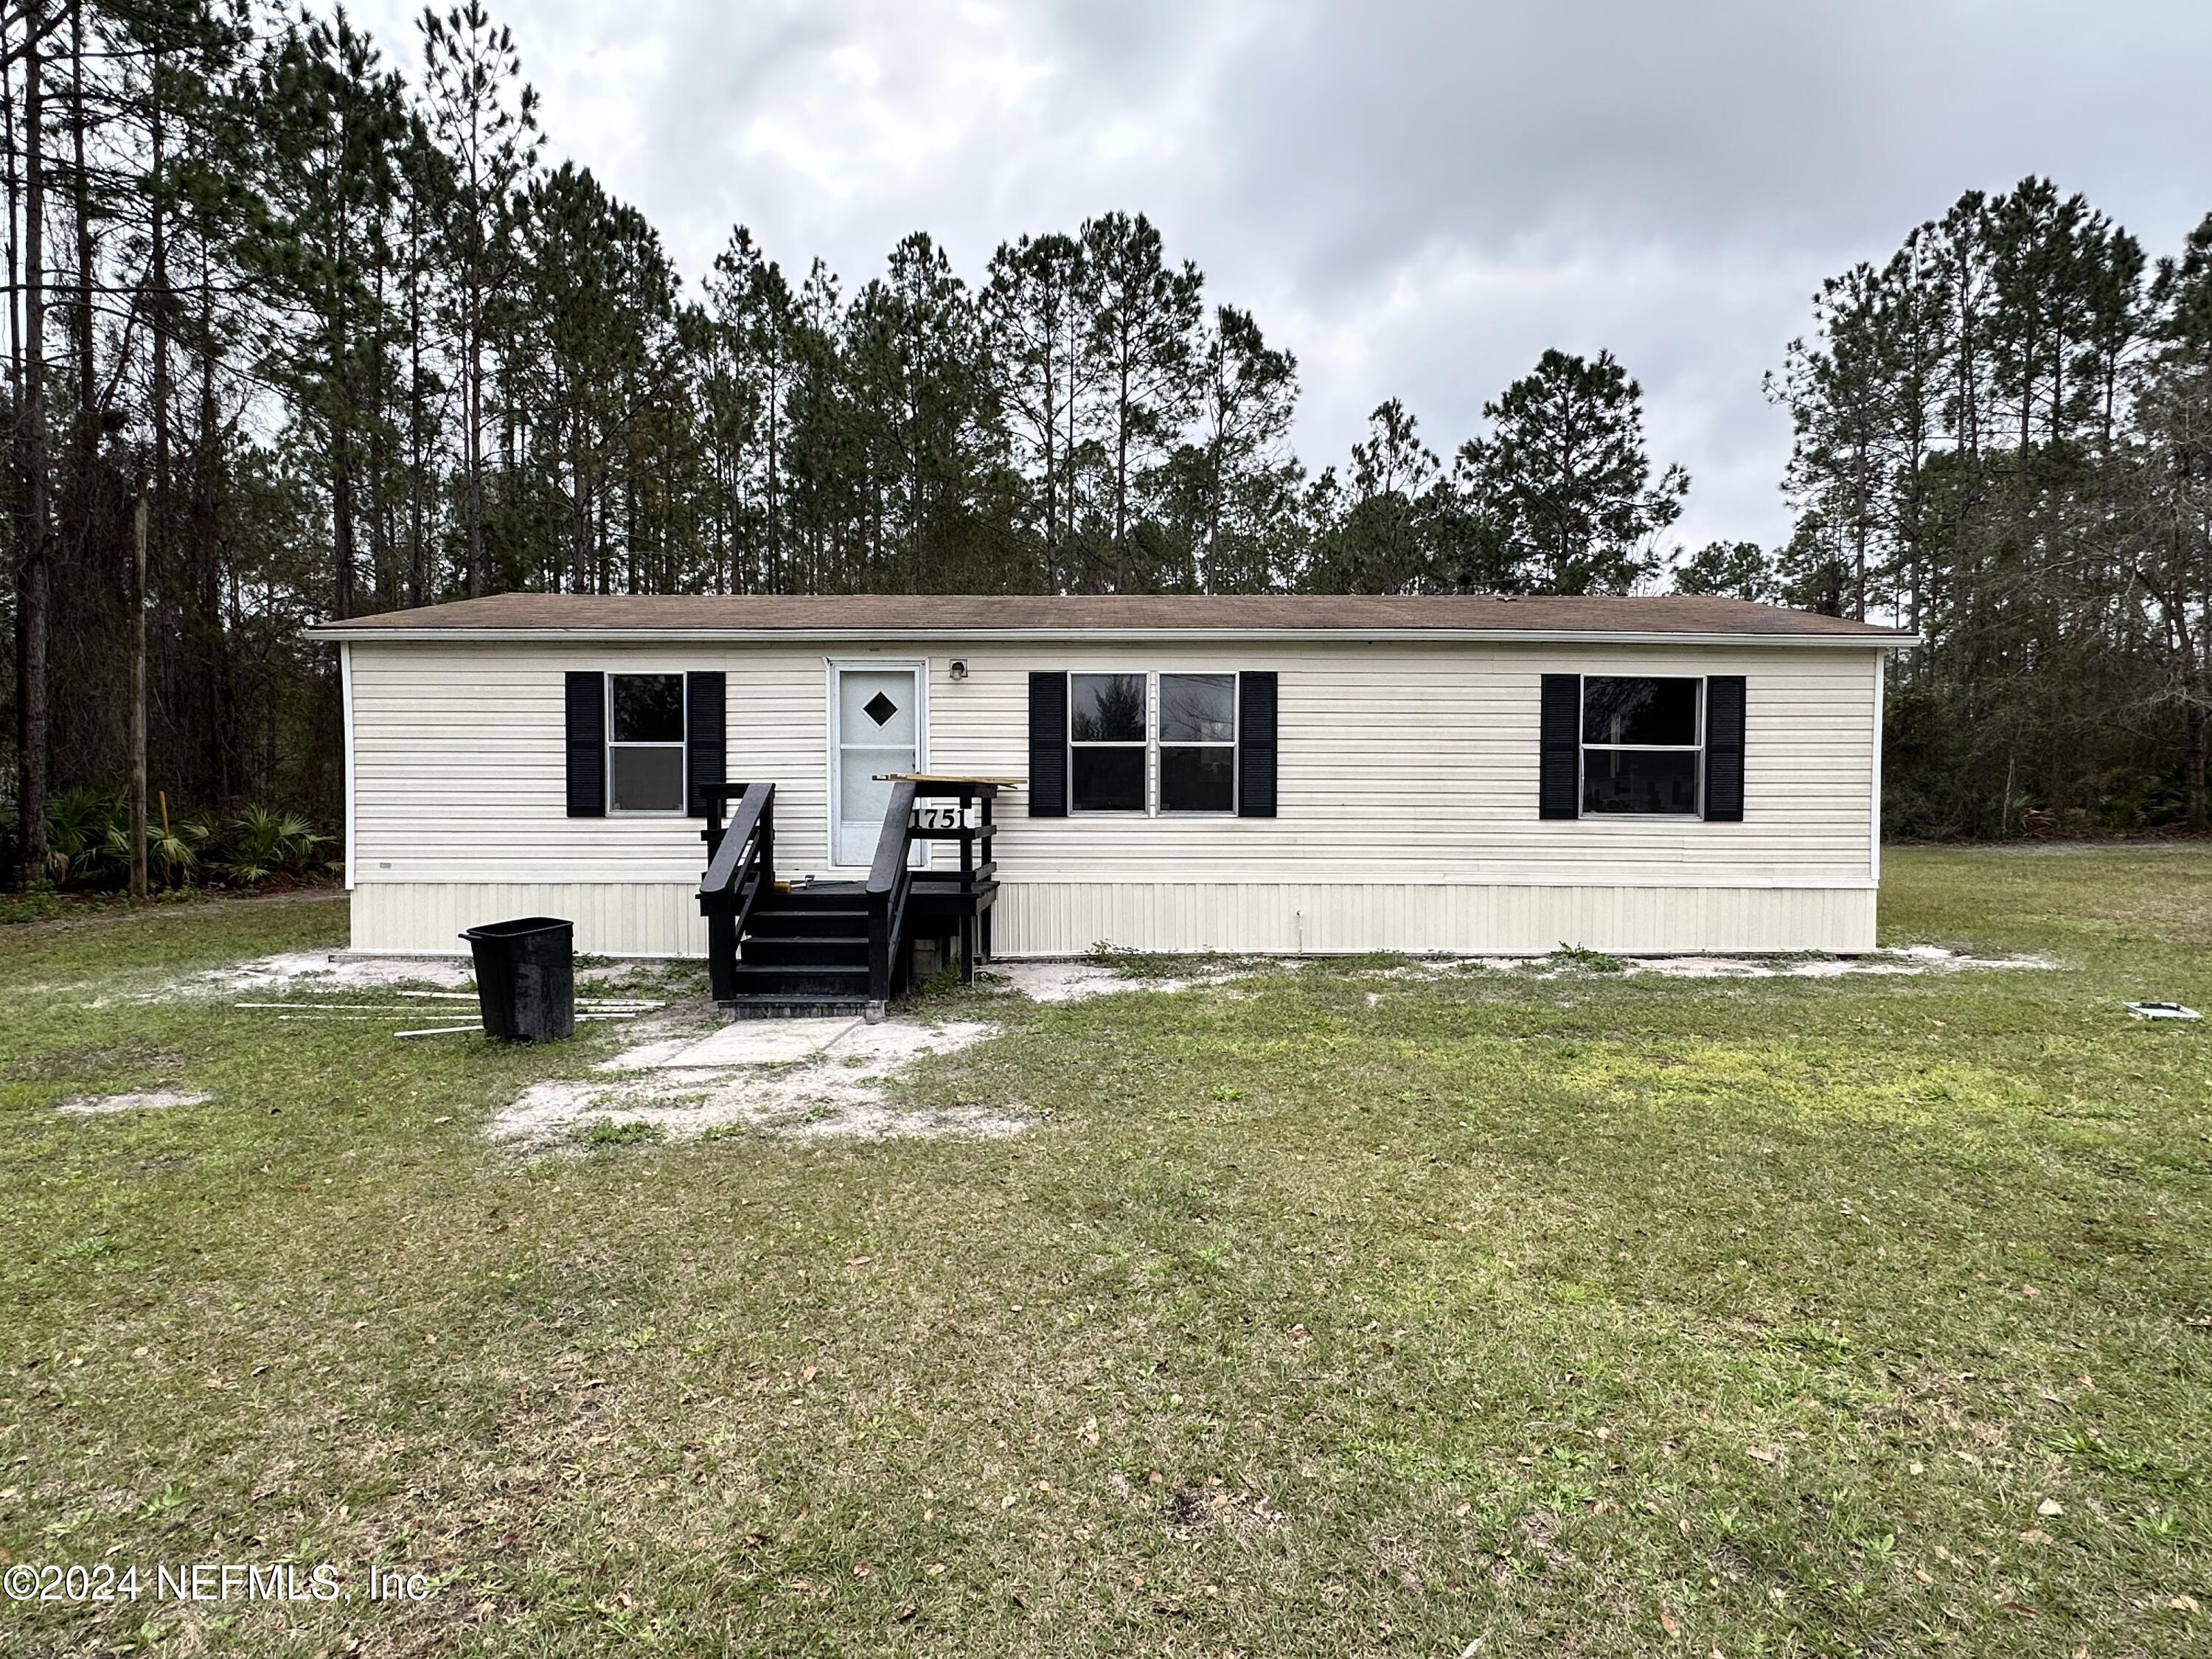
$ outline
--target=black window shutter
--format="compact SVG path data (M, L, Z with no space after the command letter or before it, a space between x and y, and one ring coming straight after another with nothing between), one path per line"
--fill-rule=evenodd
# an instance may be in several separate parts
M1746 705L1746 678L1742 676L1713 676L1706 679L1705 818L1709 821L1740 822L1743 819Z
M1541 677L1540 727L1540 819L1576 819L1580 814L1581 676L1573 674L1547 674Z
M566 765L567 817L597 817L605 816L605 694L603 673L571 671L566 674Z
M1068 676L1064 672L1032 672L1029 678L1029 750L1028 816L1062 817L1067 814L1067 758Z
M1248 817L1275 817L1278 811L1278 675L1273 672L1243 672L1238 678L1238 741L1237 816Z
M726 675L717 672L688 672L685 678L687 793L691 817L708 817L710 812L702 789L726 781Z

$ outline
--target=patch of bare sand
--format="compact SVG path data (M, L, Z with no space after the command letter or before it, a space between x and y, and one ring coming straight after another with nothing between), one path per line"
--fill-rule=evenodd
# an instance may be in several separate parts
M410 986L458 991L473 985L473 970L467 957L370 956L336 951L303 951L281 954L213 968L169 988L178 994L289 994L380 990Z
M1191 974L1155 977L1127 975L1114 966L1089 959L1041 959L993 963L988 971L992 979L1036 1003L1060 1004L1126 993L1172 993L1199 987L1221 984L1257 970L1249 964L1223 965L1201 959L1194 962Z
M467 956L393 956L339 951L310 951L275 955L216 967L172 982L154 994L156 1000L203 995L268 994L281 995L372 992L406 988L462 991L474 988L473 964ZM658 961L627 960L578 968L575 976L580 990L606 990L667 970L668 963Z
M1778 957L1705 955L1617 957L1620 975L1650 975L1690 980L1795 978L1828 979L1845 977L1945 975L1961 972L2053 969L2057 963L2039 957L1974 957L1930 945L1915 945L1848 956ZM1489 970L1530 970L1545 978L1594 971L1586 965L1551 957L1425 957L1375 971L1373 976L1421 980Z
M209 1093L181 1091L145 1091L101 1095L81 1095L64 1099L55 1109L62 1114L74 1115L100 1115L204 1104L212 1097Z
M732 1022L702 1036L671 1036L638 1045L601 1064L591 1078L550 1080L531 1086L495 1117L488 1131L493 1139L526 1149L545 1150L568 1144L599 1121L649 1125L673 1141L744 1129L795 1139L882 1139L951 1134L998 1136L1019 1133L1027 1121L1018 1106L906 1106L893 1102L890 1086L906 1068L926 1054L955 1052L995 1033L996 1026L978 1021L925 1022L895 1018L872 1024L853 1019Z

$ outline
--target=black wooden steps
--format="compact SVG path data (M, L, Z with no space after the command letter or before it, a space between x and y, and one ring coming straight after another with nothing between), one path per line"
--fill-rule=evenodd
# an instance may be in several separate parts
M725 1017L733 1021L756 1019L866 1018L872 1007L865 999L841 998L787 999L763 996L744 996L720 1006Z
M740 962L733 971L734 988L738 994L865 995L869 971L865 960L858 963L821 963L764 964Z
M868 917L864 910L769 908L757 907L748 923L749 932L784 936L836 937L866 940Z
M855 960L855 945L862 947L859 958L865 966L865 933L831 935L799 933L763 933L749 934L741 945L741 961L746 964L763 966L795 966L812 964L849 965Z
M817 1017L866 1012L869 983L867 896L861 884L817 883L765 895L750 915L731 977L732 999L723 1006L732 1017Z

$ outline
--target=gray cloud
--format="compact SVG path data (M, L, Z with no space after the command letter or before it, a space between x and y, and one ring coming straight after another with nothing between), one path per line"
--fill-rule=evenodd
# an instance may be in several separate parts
M1151 212L1175 252L1203 266L1213 296L1247 306L1304 365L1299 447L1310 465L1341 457L1375 402L1400 395L1443 452L1476 428L1480 406L1548 345L1615 351L1644 385L1654 452L1688 465L1696 481L1682 539L1785 534L1778 483L1789 433L1759 392L1821 276L1887 252L1966 187L2001 189L2031 171L2084 192L2160 252L2212 207L2212 9L2197 0L1541 0L1537 3L1263 3L1259 0L720 4L713 0L505 0L554 143L648 213L695 276L740 221L791 269L821 253L852 283L874 271L899 234L927 228L972 277L1000 240L1121 205ZM404 63L415 57L409 10L380 2L361 14Z

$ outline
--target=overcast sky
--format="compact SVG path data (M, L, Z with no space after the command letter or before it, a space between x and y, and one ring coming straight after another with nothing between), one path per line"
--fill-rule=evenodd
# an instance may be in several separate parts
M1301 362L1297 449L1310 467L1341 459L1377 401L1402 398L1440 454L1479 428L1480 408L1548 347L1615 353L1644 386L1653 459L1686 464L1694 487L1674 540L1784 539L1789 518L1775 489L1788 451L1787 420L1761 396L1821 276L1886 253L1969 186L1999 191L2031 172L2082 193L2163 253L2212 207L2212 4L2204 0L486 0L515 33L556 155L570 155L647 213L694 280L739 222L796 277L819 252L855 288L909 229L928 229L972 282L999 241L1117 208L1145 211L1206 276L1209 299L1243 305ZM411 6L381 0L354 9L404 66L417 61Z

